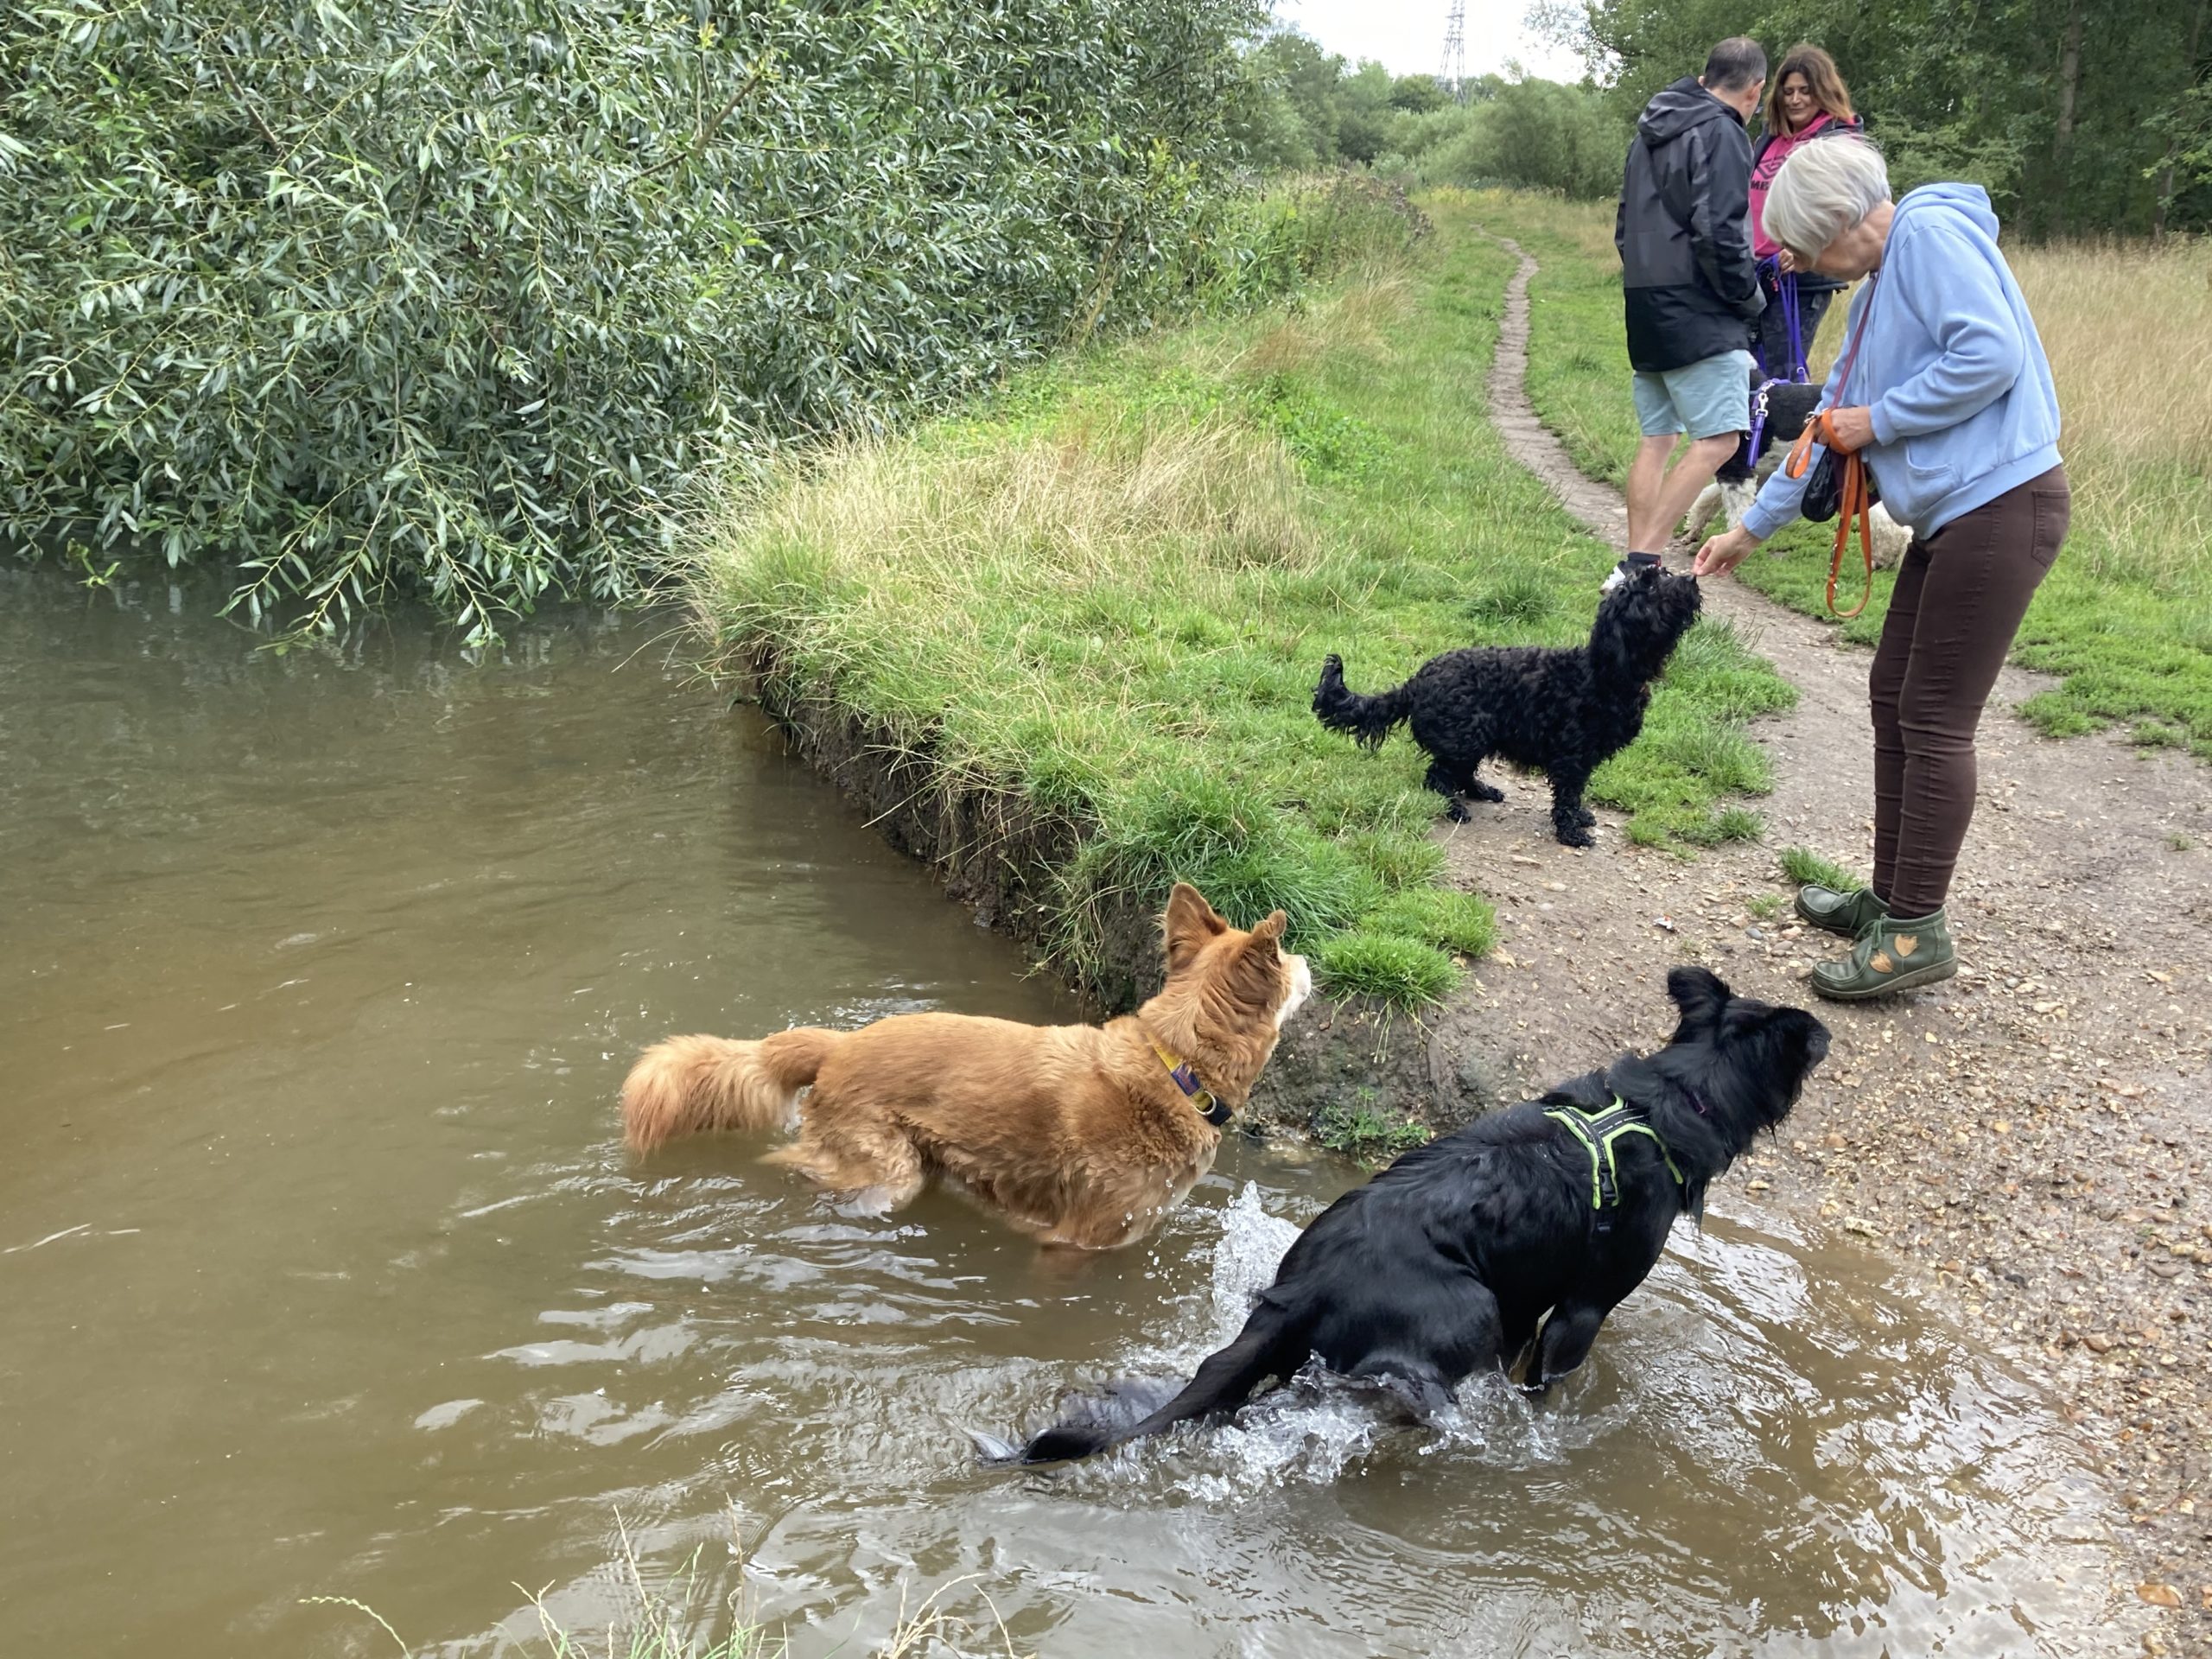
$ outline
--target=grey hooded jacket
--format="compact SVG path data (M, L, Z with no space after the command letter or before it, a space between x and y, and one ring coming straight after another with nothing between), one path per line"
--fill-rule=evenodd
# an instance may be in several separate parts
M1747 231L1751 150L1741 117L1691 78L1678 81L1655 96L1642 114L1627 156L1615 239L1623 264L1629 356L1637 370L1662 372L1749 346L1751 322L1765 307Z

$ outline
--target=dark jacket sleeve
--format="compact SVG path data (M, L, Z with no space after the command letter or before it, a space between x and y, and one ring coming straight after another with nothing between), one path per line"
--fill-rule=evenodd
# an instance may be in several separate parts
M1740 134L1724 130L1716 140L1709 124L1689 134L1693 174L1689 234L1698 264L1713 293L1745 320L1756 318L1764 308L1764 296L1759 283L1748 232L1751 149Z

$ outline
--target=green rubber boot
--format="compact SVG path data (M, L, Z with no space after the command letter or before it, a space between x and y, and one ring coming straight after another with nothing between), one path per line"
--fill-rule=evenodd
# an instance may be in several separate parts
M1815 927L1855 939L1867 926L1886 916L1886 907L1869 887L1845 892L1810 884L1800 887L1794 904L1795 913L1802 920Z
M1930 915L1915 920L1881 915L1860 934L1849 957L1841 962L1816 964L1810 981L1816 994L1838 1001L1869 1000L1939 982L1955 975L1956 963L1944 910L1940 907Z

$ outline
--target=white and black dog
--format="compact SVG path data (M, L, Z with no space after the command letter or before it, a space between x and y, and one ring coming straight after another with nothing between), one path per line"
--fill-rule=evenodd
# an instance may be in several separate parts
M1688 512L1684 534L1695 543L1717 512L1722 514L1729 529L1738 528L1764 480L1772 474L1819 407L1822 387L1788 381L1765 382L1756 366L1750 373L1750 426L1734 454L1717 470L1713 481L1696 498ZM1910 541L1910 531L1897 524L1878 501L1870 513L1875 566L1885 569L1896 565Z

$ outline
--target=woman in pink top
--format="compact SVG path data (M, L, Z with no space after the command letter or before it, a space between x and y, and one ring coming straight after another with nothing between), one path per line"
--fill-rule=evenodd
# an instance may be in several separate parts
M1757 346L1767 377L1790 379L1796 370L1780 278L1785 274L1794 275L1800 342L1808 355L1821 320L1840 283L1808 270L1794 270L1791 256L1764 233L1762 220L1767 189L1789 155L1802 144L1832 135L1863 135L1864 124L1853 110L1848 90L1830 55L1817 46L1801 43L1788 51L1772 74L1763 114L1764 132L1755 145L1750 186L1750 231L1768 304L1758 321Z

